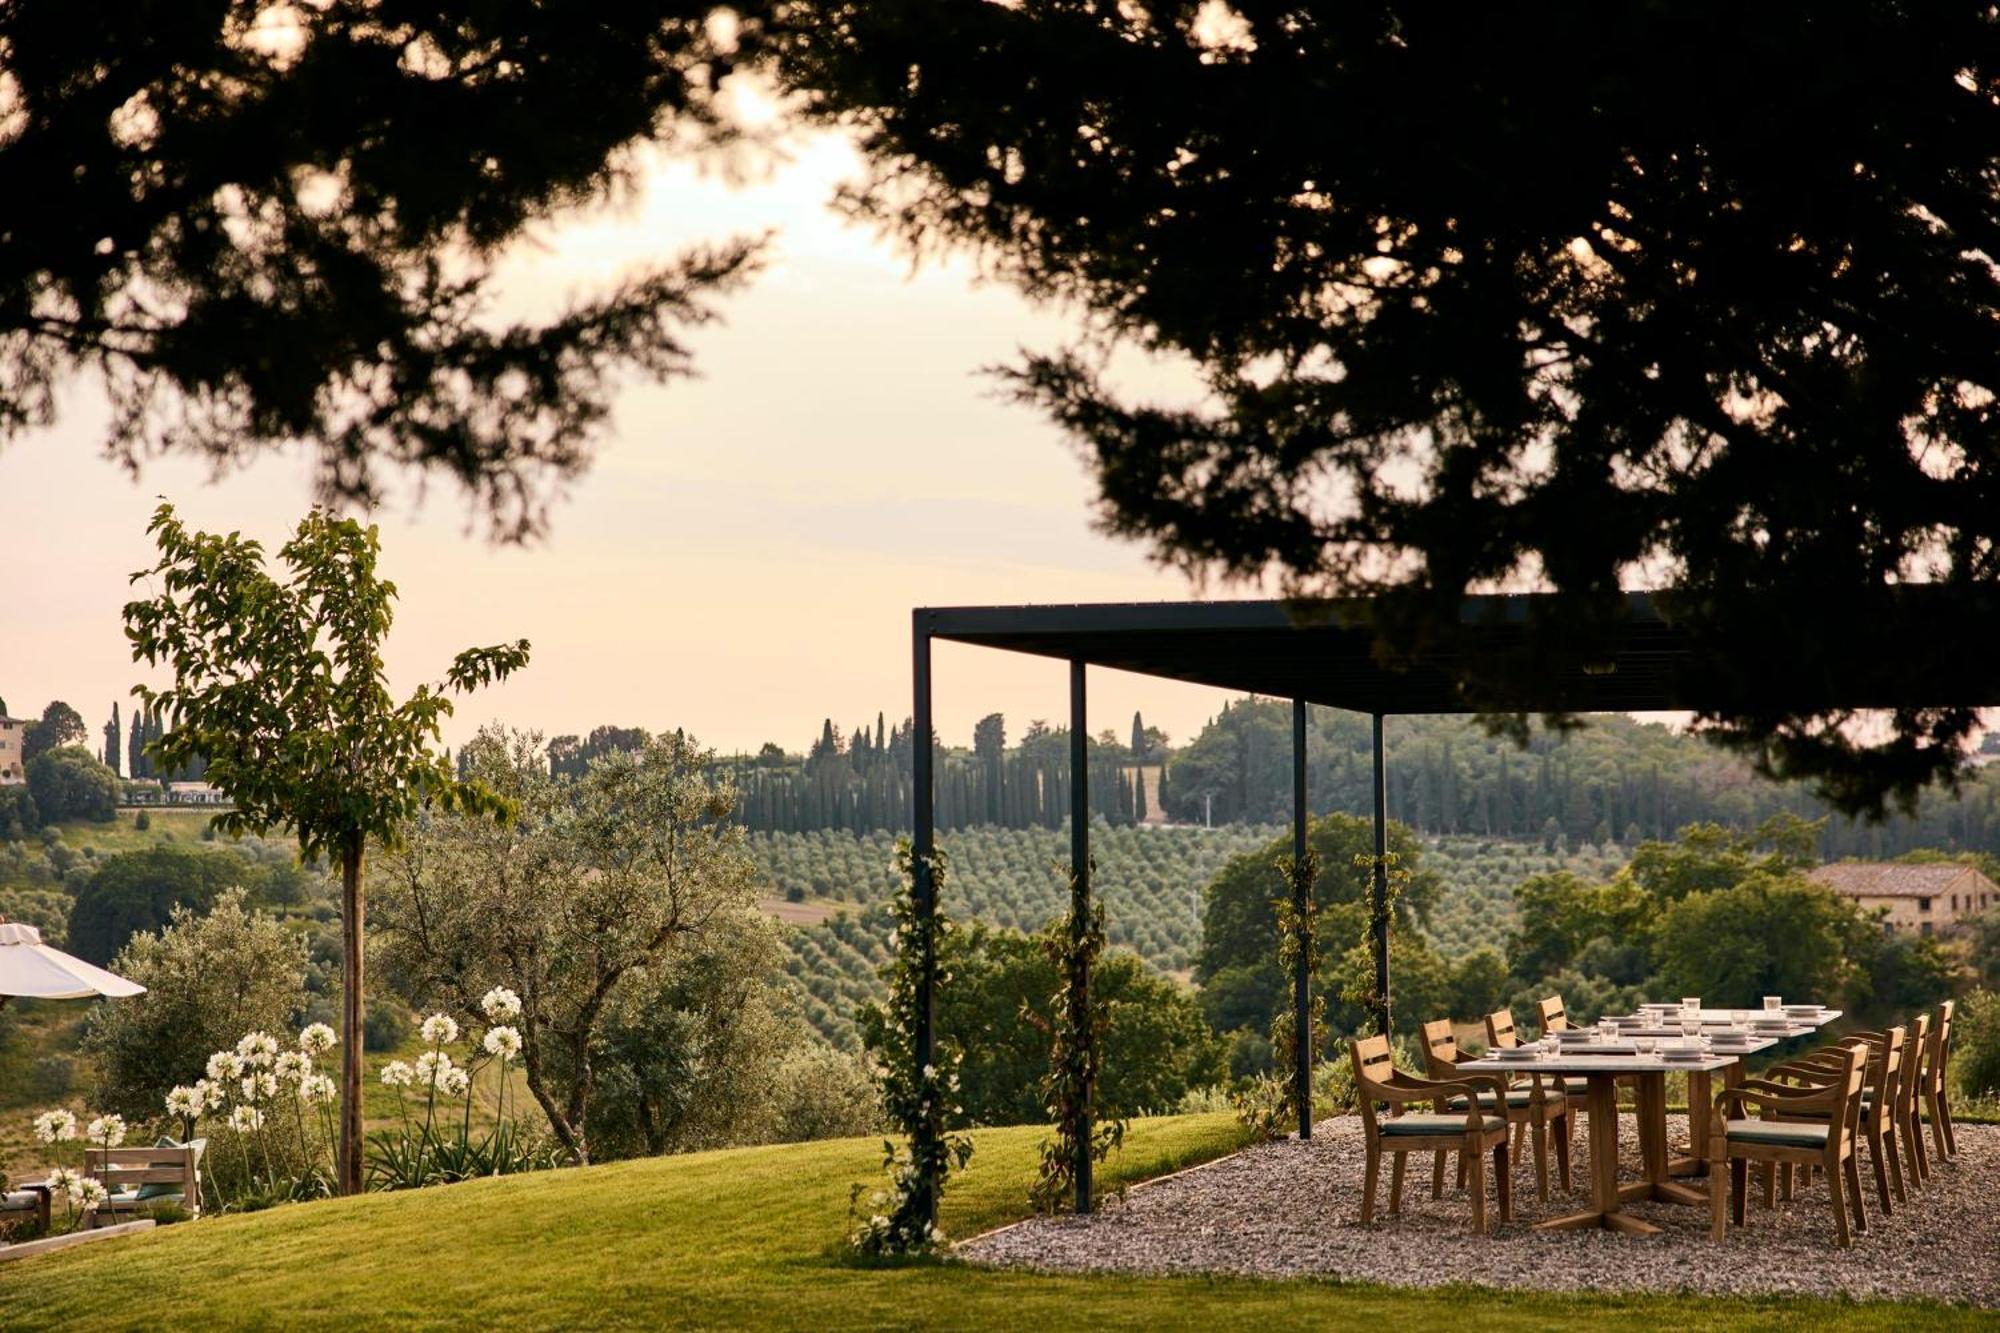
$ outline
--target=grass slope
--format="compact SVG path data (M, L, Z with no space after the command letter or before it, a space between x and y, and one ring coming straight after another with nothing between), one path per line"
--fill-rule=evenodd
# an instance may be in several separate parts
M880 1180L879 1147L866 1140L845 1140L654 1159L403 1194L370 1196L218 1219L0 1267L0 1328L148 1328L167 1318L208 1326L589 1327L719 1326L829 1329L868 1327L983 1328L1006 1327L1215 1328L1297 1321L1443 1327L1476 1312L1482 1330L1546 1329L1580 1319L1675 1328L1758 1327L1827 1330L1974 1326L1976 1313L1894 1305L1546 1296L1452 1290L1425 1292L1308 1282L1052 1277L985 1271L958 1264L858 1265L840 1257L850 1185ZM968 1235L1018 1216L1042 1131L1032 1127L981 1132L974 1161L949 1195L945 1222L954 1235ZM1226 1116L1137 1121L1106 1175L1112 1183L1156 1175L1236 1148L1243 1132Z

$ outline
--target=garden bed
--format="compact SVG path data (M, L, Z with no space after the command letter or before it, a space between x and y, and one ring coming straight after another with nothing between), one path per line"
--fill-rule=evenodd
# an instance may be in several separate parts
M2000 1304L2000 1207L1992 1189L2000 1168L2000 1127L1961 1125L1957 1163L1937 1166L1930 1184L1887 1220L1879 1217L1871 1171L1863 1164L1870 1231L1847 1250L1838 1249L1822 1182L1768 1212L1752 1199L1748 1226L1712 1242L1709 1209L1658 1203L1627 1204L1632 1213L1664 1229L1644 1240L1603 1230L1535 1232L1533 1222L1577 1210L1582 1204L1552 1187L1548 1204L1536 1203L1530 1168L1515 1174L1515 1219L1484 1238L1469 1234L1469 1203L1456 1189L1431 1201L1429 1156L1412 1157L1401 1214L1364 1227L1357 1222L1364 1163L1361 1124L1348 1116L1321 1124L1310 1144L1291 1139L1254 1146L1230 1158L1106 1199L1094 1217L1036 1218L966 1242L958 1253L979 1264L1050 1271L1333 1278L1415 1286L1461 1283L1534 1290L1924 1298L1985 1306ZM1628 1169L1634 1144L1629 1119L1623 1127ZM1386 1210L1389 1174L1385 1162L1380 1206ZM1685 1136L1683 1118L1672 1117L1671 1134Z

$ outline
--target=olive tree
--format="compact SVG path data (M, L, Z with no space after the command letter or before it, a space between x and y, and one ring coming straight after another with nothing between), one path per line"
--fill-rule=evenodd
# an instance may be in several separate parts
M190 531L164 503L150 525L160 559L132 579L155 584L154 596L127 604L123 616L135 660L172 669L172 685L134 691L168 728L146 751L164 772L205 761L205 778L233 802L212 823L231 835L289 829L304 859L328 857L341 869L343 926L341 1103L338 1166L342 1192L361 1190L364 854L370 839L393 850L407 821L425 809L459 810L480 818L507 818L512 807L476 780L461 780L437 744L453 695L505 678L528 661L528 641L461 651L438 683L422 685L399 704L389 692L381 651L392 624L396 586L378 575L379 531L315 508L279 552L284 578L269 573L262 544L242 537Z
M505 826L439 809L415 823L403 848L385 859L380 922L385 962L420 1001L448 1006L475 1023L485 991L503 985L518 993L525 1079L559 1140L579 1165L592 1158L591 1113L605 1031L627 990L642 985L655 992L677 972L690 976L718 933L737 924L754 902L754 870L742 827L731 820L735 790L711 768L711 755L680 735L662 735L638 749L601 755L580 778L550 775L540 736L488 730L462 755L474 779L515 804L519 817Z
M160 932L134 934L114 959L115 970L148 988L145 994L92 1009L83 1048L99 1065L105 1107L131 1117L156 1118L168 1089L194 1080L212 1050L232 1047L246 1030L282 1031L294 1024L305 996L306 942L274 919L249 908L241 889L225 891L205 915L179 905Z

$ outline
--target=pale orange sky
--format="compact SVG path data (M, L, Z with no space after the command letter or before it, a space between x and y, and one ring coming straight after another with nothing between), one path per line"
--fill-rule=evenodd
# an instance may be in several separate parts
M725 751L771 741L802 749L829 713L839 725L909 713L908 612L915 605L1187 598L1186 583L1089 528L1090 481L1070 448L1036 411L1001 402L979 368L1066 341L1073 325L997 286L976 286L964 264L912 269L890 246L840 222L823 204L857 161L845 140L819 134L795 144L790 162L736 185L674 165L650 170L643 197L616 212L564 222L509 260L508 305L540 306L695 240L775 229L772 262L746 293L725 302L726 324L690 335L701 379L624 391L594 467L555 512L547 539L526 549L495 547L471 532L463 498L439 484L420 507L400 500L381 511L386 570L403 591L388 658L399 692L440 671L457 648L518 637L534 642L533 664L516 679L463 705L446 738L454 743L491 718L557 735L606 722L687 729ZM104 410L94 388L79 381L59 426L0 448L0 524L12 570L0 606L0 695L17 715L63 697L96 729L139 677L120 632L128 573L150 562L144 524L159 494L199 526L244 530L275 547L311 499L303 459L279 454L216 481L189 461L153 462L136 481L99 455ZM1031 717L1064 717L1066 669L1057 663L941 644L936 660L938 724L947 743L966 743L977 715L1003 710L1015 736ZM1218 708L1222 695L1199 687L1093 672L1091 727L1127 729L1134 709L1183 740ZM1179 395L1187 382L1161 367L1134 367L1123 374L1134 387Z

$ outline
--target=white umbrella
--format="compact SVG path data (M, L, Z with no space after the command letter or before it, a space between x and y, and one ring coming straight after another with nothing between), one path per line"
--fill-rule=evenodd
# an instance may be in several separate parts
M11 997L46 999L79 999L100 996L123 998L143 994L147 988L42 943L38 929L26 924L0 921L0 1007Z

